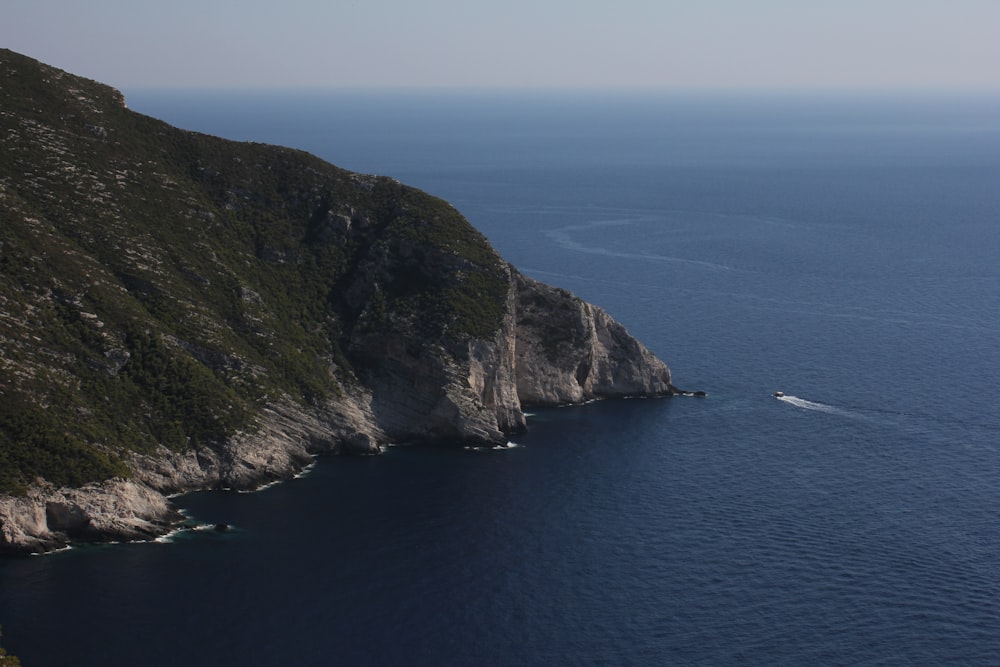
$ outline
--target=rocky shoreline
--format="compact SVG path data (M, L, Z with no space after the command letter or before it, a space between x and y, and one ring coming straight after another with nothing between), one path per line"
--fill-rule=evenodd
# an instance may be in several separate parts
M504 445L508 436L526 428L522 406L547 406L577 404L597 399L634 396L663 397L692 394L672 385L669 369L602 309L514 272L512 308L502 334L492 345L479 341L459 365L451 355L437 359L438 372L423 379L438 389L433 405L425 395L412 395L412 384L362 389L326 403L321 409L308 409L289 399L260 410L254 430L235 434L222 447L176 452L163 447L155 454L133 454L128 462L132 478L111 480L78 488L56 488L43 483L33 485L25 495L0 497L0 555L24 555L56 551L71 544L152 540L174 530L184 519L171 502L172 496L203 489L253 490L270 483L291 479L322 454L377 455L391 442L447 442L491 446ZM452 420L442 432L443 419L416 418L416 405Z

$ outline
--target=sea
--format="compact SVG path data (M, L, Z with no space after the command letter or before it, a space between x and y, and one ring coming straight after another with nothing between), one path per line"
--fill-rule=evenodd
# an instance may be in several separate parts
M254 493L200 492L176 498L191 527L159 542L81 547L45 556L0 561L0 616L4 646L28 667L144 665L997 665L1000 657L1000 95L972 93L849 93L582 91L227 91L126 89L130 108L193 131L302 148L346 169L391 176L452 202L518 270L604 307L671 367L676 385L708 396L607 401L531 412L528 431L500 450L391 446L381 457L322 457L301 477Z

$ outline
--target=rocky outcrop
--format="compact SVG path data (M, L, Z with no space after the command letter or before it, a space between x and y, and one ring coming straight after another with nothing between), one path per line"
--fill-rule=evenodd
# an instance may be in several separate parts
M672 385L669 368L600 308L587 303L566 292L523 276L517 276L516 380L518 396L524 405L574 404L597 398L640 396L667 396L681 393Z
M204 488L250 489L293 476L319 454L376 454L388 443L502 444L526 426L522 405L560 405L621 396L674 395L669 368L600 308L519 274L450 204L388 178L353 174L299 151L197 135L127 110L116 91L0 49L0 458L0 489L21 493L0 498L0 552L45 551L75 540L137 540L161 533L178 519L166 496Z
M139 482L122 480L114 480L81 488L55 489L47 485L38 485L21 497L0 497L0 553L40 553L64 547L72 541L96 542L149 540L165 533L182 518L164 495Z
M322 453L377 454L386 437L372 426L371 416L350 403L331 404L321 417L289 402L263 410L256 431L234 435L223 448L178 453L163 447L153 454L133 455L129 463L134 475L129 480L117 479L76 488L57 488L45 483L34 484L23 497L0 496L0 554L27 554L58 550L73 542L146 541L168 532L183 519L167 498L171 495L206 488L251 490L273 481L290 479Z
M494 330L487 336L451 338L434 332L427 336L414 335L409 328L384 324L352 337L350 353L365 360L360 373L362 382L370 392L372 417L380 430L393 442L454 442L475 445L505 444L508 435L525 429L525 420L517 392L515 362L516 332L516 271L505 263L500 269L504 285L500 317Z
M354 401L329 402L322 411L307 411L289 400L263 409L254 430L236 434L221 447L177 452L164 447L151 454L133 454L130 460L134 480L164 494L176 494L197 489L212 488L251 490L268 483L291 478L321 454L378 454L386 440L386 435L374 425L372 415L356 405Z

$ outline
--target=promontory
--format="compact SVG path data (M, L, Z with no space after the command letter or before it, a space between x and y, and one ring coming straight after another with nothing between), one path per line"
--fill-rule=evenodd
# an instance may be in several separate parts
M321 453L377 454L388 443L434 442L494 446L525 427L524 406L571 404L599 398L674 395L669 369L600 308L520 274L448 203L389 178L347 172L305 152L264 144L235 142L179 129L128 109L119 91L0 49L0 553L42 552L80 541L145 539L161 534L179 519L168 495L203 488L249 489L294 475Z

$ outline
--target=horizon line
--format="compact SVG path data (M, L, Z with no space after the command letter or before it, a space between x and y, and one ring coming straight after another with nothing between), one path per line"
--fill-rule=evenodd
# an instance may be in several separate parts
M930 86L820 85L809 86L793 85L573 85L560 86L532 85L465 85L365 84L315 84L301 85L279 84L153 84L108 84L120 90L204 93L208 92L231 93L275 92L284 93L324 93L339 92L362 93L463 94L527 94L550 95L599 94L705 95L737 95L818 96L830 95L881 96L970 95L979 96L1000 96L1000 85L992 86L948 85Z

